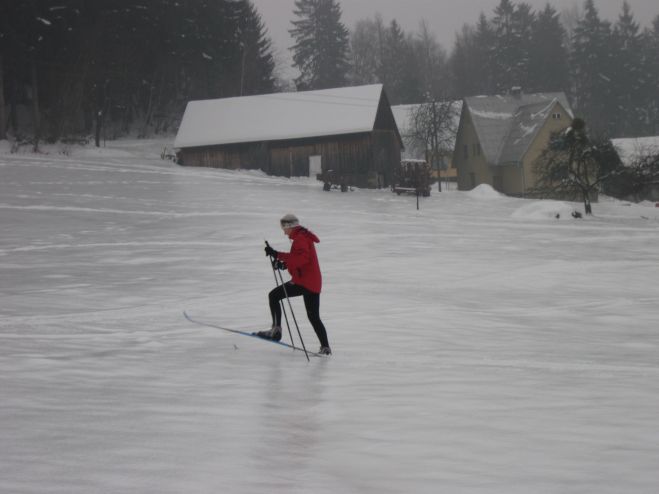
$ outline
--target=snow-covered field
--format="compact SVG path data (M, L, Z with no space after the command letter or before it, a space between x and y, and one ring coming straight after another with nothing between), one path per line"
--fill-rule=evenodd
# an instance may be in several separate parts
M594 205L595 217L575 221L569 214L580 204L504 198L485 186L470 192L435 192L415 210L415 199L383 191L323 192L318 181L267 177L259 173L183 168L160 158L163 142L124 141L102 150L69 149L70 154L9 154L6 145L0 147L0 487L2 493L558 493L657 493L659 482L659 208L607 200ZM320 310L335 354L329 359L311 358L262 341L188 323L181 312L221 325L249 330L270 327L265 295L275 282L262 248L265 238L276 248L288 248L277 219L290 211L321 238L318 250L325 278ZM307 347L319 347L299 300L293 301Z

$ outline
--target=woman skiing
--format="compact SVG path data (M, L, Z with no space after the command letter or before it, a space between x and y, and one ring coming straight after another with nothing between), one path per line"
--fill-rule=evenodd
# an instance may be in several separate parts
M261 337L277 341L281 340L281 318L282 314L280 303L286 296L290 297L303 296L307 316L319 340L321 346L318 353L325 355L330 355L331 351L328 341L326 330L320 318L319 311L322 278L314 243L320 242L316 235L299 224L298 218L292 214L286 214L280 221L283 232L291 239L292 243L290 253L279 252L267 245L265 249L266 256L270 256L280 269L287 269L292 279L284 284L273 289L269 294L269 304L272 317L272 328L268 331L262 331L256 334Z

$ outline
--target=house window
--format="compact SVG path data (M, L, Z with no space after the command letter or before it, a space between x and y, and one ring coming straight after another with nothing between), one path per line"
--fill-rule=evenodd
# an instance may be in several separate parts
M480 156L481 154L481 147L479 143L476 143L472 144L472 155L476 156Z
M466 160L468 157L468 146L469 145L465 144L463 146L463 156Z
M552 118L556 120L560 120L561 118L561 113L553 113L552 116Z

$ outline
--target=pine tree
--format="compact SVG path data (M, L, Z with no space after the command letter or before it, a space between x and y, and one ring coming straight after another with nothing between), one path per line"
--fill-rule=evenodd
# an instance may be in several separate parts
M299 90L320 89L342 86L346 84L349 67L347 58L348 50L348 32L341 20L341 8L335 0L296 0L294 14L299 19L292 21L294 27L289 31L295 42L292 48L294 65L300 72L300 76L295 79L296 86Z
M454 98L461 98L467 96L483 94L492 94L496 92L494 80L495 68L493 53L494 34L491 24L487 19L484 13L481 13L476 28L468 25L463 26L462 32L457 34L453 50L449 62L452 78L452 94Z
M497 93L497 84L495 75L497 69L497 65L495 53L496 48L495 43L495 31L491 21L487 19L484 13L480 13L479 20L476 29L474 41L474 59L476 64L478 64L477 72L478 82L476 94L490 95Z
M613 64L615 69L612 75L612 85L618 117L615 121L616 125L613 130L613 134L620 137L629 137L641 135L646 129L649 108L647 98L648 92L652 86L657 87L656 80L652 81L644 66L644 55L641 36L638 23L636 23L630 9L629 5L625 0L623 4L622 11L614 27L612 40L614 49L613 56Z
M584 17L578 22L572 43L573 49L571 60L572 72L575 93L574 97L576 110L589 120L591 128L595 134L602 133L611 135L616 115L615 108L611 105L612 97L612 72L611 56L612 50L610 45L611 33L610 23L601 21L593 0L586 0L584 8Z
M514 57L512 60L512 78L511 82L516 82L516 85L526 89L530 83L530 77L529 73L530 65L533 30L533 26L535 21L535 15L530 5L522 1L515 9L513 13L513 29L515 42Z
M522 3L517 7L509 0L500 0L500 4L496 7L492 21L494 32L494 69L492 73L494 78L496 92L503 93L508 91L514 86L523 86L527 82L529 58L528 50L531 40L530 28L534 17L528 4Z
M405 100L404 95L405 77L406 73L404 65L404 61L409 61L410 50L404 34L396 20L394 19L385 31L383 56L381 62L381 73L383 76L383 83L387 92L389 99L392 104L399 104Z
M659 40L659 14L654 19L652 25L652 29L646 29L643 35L643 62L646 84L644 92L647 110L645 126L647 135L655 135L659 134L659 82Z
M494 11L495 15L492 21L494 32L494 69L492 74L495 78L495 87L496 93L505 93L513 86L518 85L518 81L513 80L514 76L512 69L514 61L516 40L514 39L513 20L514 6L510 0L500 0L499 4Z
M351 32L350 41L350 60L351 64L350 81L356 85L379 83L378 72L378 68L381 64L380 57L381 51L379 45L378 27L376 21L368 20L361 20L356 23L354 30Z
M532 26L529 67L529 79L528 86L529 92L551 92L562 91L569 92L569 77L568 52L566 46L566 34L556 10L548 3L543 10L538 14Z
M260 15L256 10L250 0L241 0L233 4L236 21L236 51L239 55L239 66L240 80L239 95L270 93L274 88L274 59L272 53L272 43L266 34L265 28Z
M455 99L477 94L476 83L477 79L474 75L473 51L474 27L465 24L461 32L456 33L456 37L449 61L451 77L451 94Z
M422 21L420 25L420 31L417 36L415 41L412 45L416 54L415 60L417 60L415 72L419 74L419 90L424 101L427 100L447 99L450 92L450 76L446 52L438 42L430 30L426 22Z

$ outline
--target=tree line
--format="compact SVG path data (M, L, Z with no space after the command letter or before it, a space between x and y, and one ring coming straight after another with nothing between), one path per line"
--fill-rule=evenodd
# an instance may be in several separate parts
M499 94L516 85L530 91L563 91L568 94L576 111L588 121L591 131L600 134L619 137L647 135L659 132L659 14L654 20L652 26L641 31L628 4L624 2L617 20L613 23L601 19L593 0L585 0L582 13L573 18L562 19L549 3L542 11L534 13L526 3L515 4L508 0L501 0L490 19L482 16L475 26L466 26L458 37L451 59L455 88L464 88L471 94Z
M60 0L12 0L0 3L0 139L9 130L38 139L55 140L80 135L116 137L135 130L140 134L169 131L177 125L188 100L266 93L279 90L283 83L277 79L274 50L261 16L250 0L154 0L142 3L126 0ZM395 19L386 24L380 15L358 21L350 31L344 26L339 0L296 0L291 23L293 65L300 74L293 82L298 90L316 89L382 82L393 105L451 99L478 94L503 94L516 85L526 91L566 91L576 112L587 121L592 132L618 137L654 134L659 130L659 15L642 31L626 1L615 23L600 19L594 0L585 0L582 12L566 17L549 4L536 13L528 3L502 0L490 15L482 13L475 23L463 25L449 54L423 21L416 32L405 32Z
M506 94L514 87L520 87L526 92L549 92L564 91L572 101L574 109L588 121L591 132L618 137L649 135L659 131L659 14L650 27L641 30L628 4L624 2L617 20L613 23L601 19L593 0L585 0L582 13L563 18L549 3L537 13L525 2L515 3L510 0L501 0L490 17L483 12L475 24L466 24L457 35L452 51L448 56L422 22L417 33L402 33L395 19L386 27L380 18L358 22L351 36L352 78L354 82L383 82L393 103L412 103L444 97L455 99L478 94Z
M188 2L173 0L151 0L147 2L124 0L57 0L10 0L0 3L0 140L10 128L16 135L29 134L36 143L40 139L55 140L95 133L97 142L102 136L113 138L136 130L138 134L165 131L176 127L188 100L273 92L275 90L274 63L271 44L260 16L250 0L196 0Z

